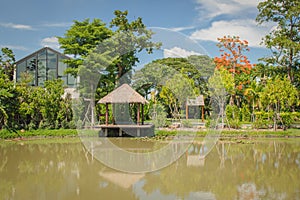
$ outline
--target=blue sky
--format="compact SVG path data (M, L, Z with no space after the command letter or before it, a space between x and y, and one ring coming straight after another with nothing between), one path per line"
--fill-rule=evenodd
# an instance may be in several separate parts
M166 56L171 54L186 55L197 53L203 53L203 49L211 57L218 56L219 52L216 46L217 38L226 35L238 35L243 39L249 40L250 50L247 54L252 62L256 63L258 58L269 55L269 51L259 44L263 36L271 30L271 25L263 26L258 26L255 22L257 11L256 7L260 0L151 0L126 0L53 0L49 1L33 0L11 0L1 2L0 23L0 47L9 47L14 51L17 60L47 45L60 51L55 36L62 36L65 32L72 24L73 20L77 20L81 21L87 18L98 18L108 24L113 17L114 10L129 10L129 20L133 20L138 17L142 17L143 21L147 27L161 27L154 30L168 30L170 34L176 35L196 43L189 47L182 45L181 39L173 40L173 46L165 47L162 53ZM167 38L161 37L163 44ZM201 50L197 51L197 45Z

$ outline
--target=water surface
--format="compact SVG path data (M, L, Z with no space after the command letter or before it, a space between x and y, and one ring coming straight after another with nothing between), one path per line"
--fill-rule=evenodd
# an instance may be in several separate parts
M81 199L121 199L125 200L134 199L230 199L300 199L300 139L260 139L240 141L239 140L229 141L220 140L210 153L204 158L199 157L201 150L201 139L191 145L183 156L171 165L156 172L131 174L110 169L97 160L93 158L79 140L71 139L40 140L36 141L0 142L0 200L14 199L18 200L47 199L51 200L56 199L72 200ZM137 150L131 145L138 144L144 152L146 148L159 147L162 143L151 141L142 141L121 138L112 142L132 151Z

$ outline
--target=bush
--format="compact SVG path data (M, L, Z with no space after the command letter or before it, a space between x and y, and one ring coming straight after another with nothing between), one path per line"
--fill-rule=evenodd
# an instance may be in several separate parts
M29 131L34 130L37 128L35 123L31 122L28 124L28 130L31 130Z
M151 114L151 118L152 122L155 126L155 127L159 128L157 127L164 127L166 126L167 118L167 114L164 109L164 107L160 104L153 104L149 111Z
M243 104L241 110L240 115L242 116L240 116L242 121L245 122L250 122L251 120L251 113L247 104Z
M230 128L239 129L241 128L241 124L239 120L237 119L230 119L232 120L228 120L229 126Z
M74 121L75 128L80 129L84 128L83 127L83 121L79 119L75 125L75 123Z
M232 105L227 105L225 110L226 116L228 120L235 120L235 119L239 120L239 109L236 105L230 106Z
M68 129L69 128L69 124L67 120L64 119L61 123L61 127L64 129Z
M291 124L295 122L297 118L298 114L297 112L283 112L281 113L280 114L280 119L282 120L282 124L284 129L289 128L290 128Z
M271 121L260 119L255 120L252 124L252 128L257 129L265 129L269 128L270 122Z
M183 127L190 128L194 127L193 126L192 123L188 120L182 120L182 123Z

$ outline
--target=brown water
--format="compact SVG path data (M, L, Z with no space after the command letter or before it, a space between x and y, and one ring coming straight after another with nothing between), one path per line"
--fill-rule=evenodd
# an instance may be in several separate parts
M82 199L86 200L97 199L115 199L119 200L138 199L171 199L240 199L244 200L257 199L300 199L300 139L281 139L249 140L245 142L219 141L208 156L199 160L200 142L194 143L181 158L169 166L158 171L141 174L129 174L116 171L105 166L91 156L80 142L72 139L48 140L21 142L0 142L0 200L16 199L25 200L42 200L46 199L53 200L58 199L71 200ZM122 144L132 143L134 140L122 139ZM158 142L147 141L143 143L155 146Z

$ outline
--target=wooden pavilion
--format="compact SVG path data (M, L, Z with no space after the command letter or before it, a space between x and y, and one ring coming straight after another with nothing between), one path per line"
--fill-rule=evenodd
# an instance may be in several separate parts
M135 136L139 137L144 136L154 136L154 126L150 124L144 124L144 105L148 103L148 101L133 89L127 84L123 84L99 100L99 104L105 104L105 124L101 124L100 127L101 129L100 136ZM115 105L127 104L128 107L131 104L137 104L137 111L136 115L137 117L136 122L130 120L126 121L113 120L113 123L109 124L109 104L113 104L112 109L117 106ZM113 112L113 118L118 118L123 112ZM127 113L129 119L131 114Z

